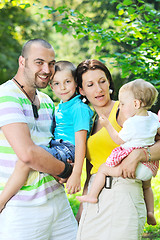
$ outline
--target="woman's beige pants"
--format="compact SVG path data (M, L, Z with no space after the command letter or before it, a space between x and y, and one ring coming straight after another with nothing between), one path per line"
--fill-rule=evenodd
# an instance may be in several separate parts
M120 177L114 177L112 183L111 189L103 189L99 196L99 200L97 204L85 203L83 205L84 210L83 211L80 222L78 231L77 240L140 240L142 235L144 226L146 219L146 207L144 201L143 195L142 184L140 180L132 179L124 179ZM92 183L94 176L94 174L91 178L90 183Z

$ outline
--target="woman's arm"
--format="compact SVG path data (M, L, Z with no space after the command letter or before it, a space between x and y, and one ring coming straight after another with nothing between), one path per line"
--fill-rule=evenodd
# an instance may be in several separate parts
M82 195L86 195L88 191L88 184L91 176L90 172L93 166L92 165L89 161L90 160L86 159L86 176L87 174L86 179L84 186L83 192ZM77 215L76 214L76 218L78 223L79 223L83 208L83 206L81 202Z
M135 178L135 171L137 166L139 162L143 162L148 160L149 158L149 156L146 160L146 155L144 151L146 151L143 149L135 149L122 161L121 165L122 171L122 175L125 179L126 177L131 178ZM160 140L158 140L155 144L150 147L149 148L151 157L151 161L155 161L160 160ZM147 151L146 152L148 155Z

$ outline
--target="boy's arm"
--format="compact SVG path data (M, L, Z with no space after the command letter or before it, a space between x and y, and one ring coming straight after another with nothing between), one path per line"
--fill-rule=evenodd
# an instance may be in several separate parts
M12 197L16 194L25 183L27 179L30 169L27 165L22 162L23 161L18 160L16 164L15 168L12 174L6 184L4 188L4 189L0 195L0 212L2 211L6 204L10 199Z
M112 125L106 116L102 115L100 115L99 118L100 124L106 128L110 136L115 143L119 145L123 144L124 142L119 136L118 132L114 129Z
M86 148L87 130L82 130L75 133L75 161L72 173L67 182L66 187L68 189L68 193L73 194L79 191L80 191L81 187L81 176L84 159L85 158Z

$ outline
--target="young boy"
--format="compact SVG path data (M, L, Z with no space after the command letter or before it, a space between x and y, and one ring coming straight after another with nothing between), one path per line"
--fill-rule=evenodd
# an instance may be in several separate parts
M73 194L81 190L81 176L84 158L85 158L86 145L86 141L88 136L91 129L92 123L93 112L87 104L83 103L79 96L76 92L77 85L75 76L75 72L76 68L71 62L65 61L60 61L55 64L55 72L54 76L50 85L57 97L61 99L61 101L57 108L55 112L55 120L53 123L54 138L50 142L50 147L40 146L55 156L56 158L65 162L68 160L74 162L73 170L71 175L67 181L66 186L68 193ZM23 187L21 190L20 189L24 184L28 185L30 183L26 182L29 172L33 170L23 164L19 159L13 172L0 196L0 212L1 212L11 197L17 193L18 190L23 191Z

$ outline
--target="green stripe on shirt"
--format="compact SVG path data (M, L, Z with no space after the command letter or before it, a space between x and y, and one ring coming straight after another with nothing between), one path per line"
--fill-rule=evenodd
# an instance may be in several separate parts
M15 154L15 153L11 147L1 146L0 147L0 151L1 153L10 154Z

